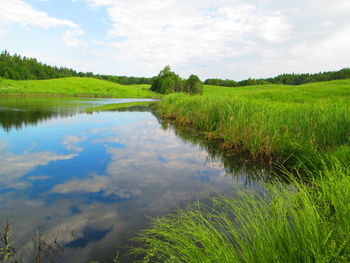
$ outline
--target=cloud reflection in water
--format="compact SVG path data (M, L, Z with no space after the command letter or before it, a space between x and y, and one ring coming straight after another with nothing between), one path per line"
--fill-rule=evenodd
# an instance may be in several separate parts
M148 112L106 112L92 115L77 115L69 117L66 122L51 120L49 126L41 124L42 134L48 129L52 132L57 124L57 133L53 138L60 138L57 142L46 146L48 151L13 154L6 140L0 144L1 160L1 179L0 184L3 189L11 188L14 192L0 194L2 211L11 211L15 218L15 227L24 247L29 247L31 237L37 228L49 234L64 229L68 231L59 237L66 245L65 253L61 262L87 262L93 259L110 261L118 246L124 246L126 240L132 232L144 227L147 221L145 216L161 215L178 206L181 202L200 198L203 194L215 191L224 192L232 190L232 181L219 161L209 161L208 154L197 146L182 142L171 130L164 131L154 116ZM40 146L43 142L38 136L35 143ZM68 230L74 230L77 236L72 237ZM238 187L244 183L240 180L236 180ZM75 119L79 119L81 125L75 125ZM26 128L20 131L25 136Z

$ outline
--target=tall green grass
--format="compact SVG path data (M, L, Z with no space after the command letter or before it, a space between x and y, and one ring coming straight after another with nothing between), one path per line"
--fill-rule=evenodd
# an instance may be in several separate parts
M306 185L295 180L289 185L279 183L268 186L266 192L262 195L249 192L241 192L235 196L221 196L212 198L210 206L199 202L175 213L162 218L154 219L151 228L143 232L137 239L141 246L132 252L142 257L141 262L244 262L258 263L285 262L350 262L350 174L349 170L336 162L331 168L323 167L319 173L319 179L313 180L311 184Z
M0 79L0 95L19 95L24 96L29 95L71 96L98 97L132 98L160 98L161 95L150 90L150 85L123 85L101 80L90 78L70 77L72 78L67 78L44 80L30 80L20 81L16 80Z
M323 83L304 85L297 87L281 87L277 85L247 88L247 90L231 88L219 88L216 95L213 87L206 87L203 96L190 96L182 94L167 95L159 104L159 112L166 118L173 119L179 124L189 125L213 137L223 138L226 148L250 152L253 158L262 157L283 163L288 159L294 166L298 158L311 157L317 152L325 153L335 151L338 147L350 145L350 107L347 100L350 95L350 81L339 81L340 83L347 82L343 86L337 87L335 81L327 84Z

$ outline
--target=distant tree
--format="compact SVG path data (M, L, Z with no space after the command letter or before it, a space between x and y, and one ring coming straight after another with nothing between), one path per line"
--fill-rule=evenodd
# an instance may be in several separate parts
M192 75L186 80L181 79L176 73L172 72L170 66L166 66L159 72L158 76L154 77L152 83L151 90L157 92L164 94L169 94L175 92L184 92L192 94L199 94L202 92L203 84L197 75Z
M188 79L186 82L185 87L185 91L191 94L201 94L203 89L203 84L202 82L197 75L193 75L193 73Z
M183 91L183 87L184 85L183 81L176 73L172 72L170 66L168 65L161 70L157 77L154 77L152 83L151 90L162 94L167 94L175 92L179 92Z

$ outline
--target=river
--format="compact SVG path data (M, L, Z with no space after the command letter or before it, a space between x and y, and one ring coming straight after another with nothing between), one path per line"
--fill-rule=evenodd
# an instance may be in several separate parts
M118 253L125 262L131 259L124 256L128 241L138 230L146 228L150 217L165 215L191 201L205 198L209 195L219 193L232 193L244 189L261 192L263 178L256 175L267 173L262 169L255 171L238 162L234 162L217 147L195 136L191 137L191 132L175 129L158 119L152 112L140 108L117 111L86 113L86 109L106 104L134 101L119 99L90 99L1 97L0 104L0 222L4 222L8 219L13 224L15 245L23 255L24 262L32 262L34 257L33 240L40 233L42 240L48 244L55 238L63 250L57 248L56 261L83 263L98 260L102 262L112 262L112 258Z

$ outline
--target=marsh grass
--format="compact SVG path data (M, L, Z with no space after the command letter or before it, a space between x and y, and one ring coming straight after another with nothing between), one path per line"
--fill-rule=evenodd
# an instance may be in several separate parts
M216 87L206 87L203 96L191 96L180 94L166 96L159 104L159 112L166 118L173 119L180 125L190 125L196 129L206 133L210 136L224 139L224 148L242 151L250 151L252 159L260 157L280 163L288 163L296 166L298 159L307 156L310 160L317 156L316 152L326 153L334 151L338 148L349 144L350 132L350 108L348 101L350 94L350 80L325 83L316 83L294 87L273 85L269 87L261 86L242 88L227 88L219 87L215 93Z
M138 248L133 249L133 254L142 255L142 262L250 262L254 263L267 262L350 262L350 256L350 183L349 170L338 162L334 162L331 168L325 166L319 173L319 178L307 185L294 179L287 185L279 183L267 186L266 191L261 195L246 191L234 196L222 196L211 198L211 205L206 205L198 202L163 218L154 219L151 228L143 232L136 240L142 245Z

